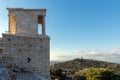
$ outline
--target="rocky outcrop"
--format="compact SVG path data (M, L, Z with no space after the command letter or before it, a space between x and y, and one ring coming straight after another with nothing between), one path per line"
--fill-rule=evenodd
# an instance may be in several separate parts
M10 69L6 68L5 67L1 65L0 68L0 80L49 80L47 79L46 79L34 73L30 73L18 72L11 71Z

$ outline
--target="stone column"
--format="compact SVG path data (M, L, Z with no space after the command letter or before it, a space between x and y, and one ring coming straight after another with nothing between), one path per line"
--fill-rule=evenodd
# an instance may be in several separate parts
M45 14L43 17L42 29L42 34L46 35L44 34L46 34L45 27Z
M35 35L39 34L38 33L38 15L33 15L34 17L34 22L32 23L35 23L36 27Z
M9 20L8 18L8 24L9 28L8 33L9 35L11 33L10 28L10 15L8 15Z

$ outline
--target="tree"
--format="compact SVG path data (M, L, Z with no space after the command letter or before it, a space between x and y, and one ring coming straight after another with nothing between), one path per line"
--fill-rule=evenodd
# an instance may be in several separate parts
M68 78L62 69L58 68L59 69L50 70L51 76L51 77L54 76L54 77L59 79L60 80L68 80L65 78Z
M86 69L81 70L75 73L74 77L76 80L80 80L81 79L81 80L120 80L120 76L117 75L114 73L115 72L106 68L86 68ZM85 77L84 79L82 79L82 77ZM81 76L83 76L81 77ZM78 79L79 78L79 79ZM86 78L86 79L85 79Z

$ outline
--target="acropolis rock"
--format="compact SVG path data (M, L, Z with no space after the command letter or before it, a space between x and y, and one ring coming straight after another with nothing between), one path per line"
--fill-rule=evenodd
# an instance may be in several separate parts
M49 58L50 54L50 37L46 35L45 23L46 9L32 9L14 8L7 8L8 12L9 12L8 17L9 15L9 30L5 33L2 34L2 38L0 38L0 64L5 67L9 69L11 71L17 74L18 76L18 73L24 73L33 74L40 75L38 76L48 79L46 80L50 80L50 72L49 70L50 62ZM39 24L41 24L41 32L43 33L39 34L38 33L38 27L40 27ZM25 80L23 79L16 79L19 80ZM40 80L39 78L38 80Z

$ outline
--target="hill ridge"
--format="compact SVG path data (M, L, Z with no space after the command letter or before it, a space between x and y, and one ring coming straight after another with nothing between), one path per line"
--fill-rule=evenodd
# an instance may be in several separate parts
M76 72L77 70L81 70L87 68L92 68L90 67L95 68L106 68L113 69L117 71L120 71L120 64L116 63L109 62L96 60L88 59L83 59L77 58L75 59L63 62L57 63L53 65L51 65L51 68L59 68L65 71L69 70L73 70L71 71Z

